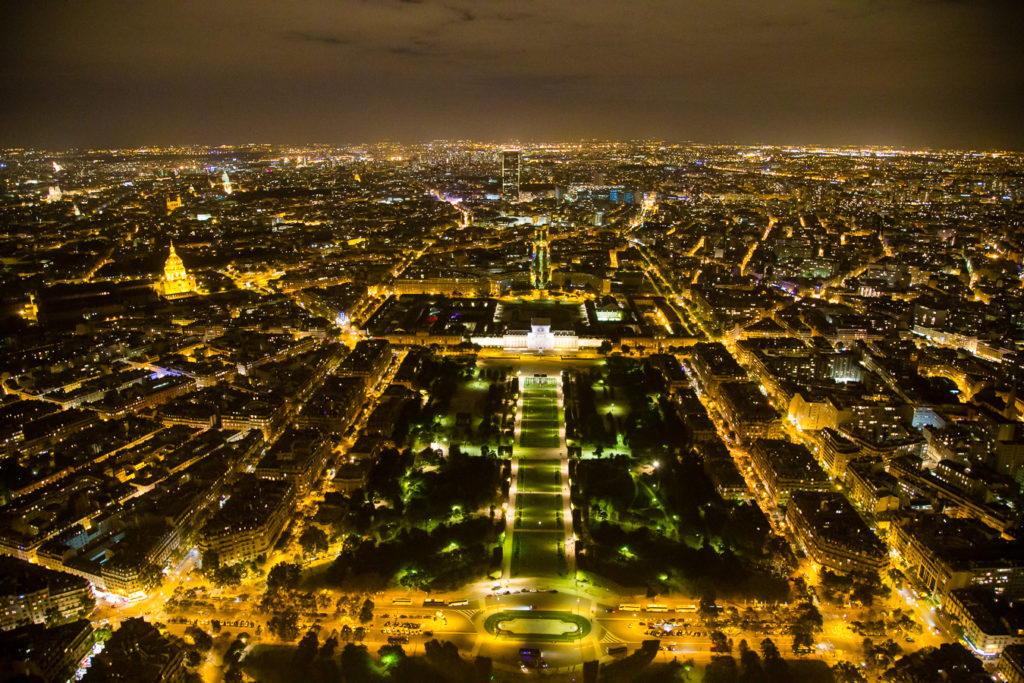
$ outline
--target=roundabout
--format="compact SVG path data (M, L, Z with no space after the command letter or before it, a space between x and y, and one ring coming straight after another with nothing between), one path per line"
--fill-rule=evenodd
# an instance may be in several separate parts
M496 637L516 640L569 643L587 637L591 631L591 624L588 619L570 612L541 610L503 610L490 615L484 621L484 629L490 634Z

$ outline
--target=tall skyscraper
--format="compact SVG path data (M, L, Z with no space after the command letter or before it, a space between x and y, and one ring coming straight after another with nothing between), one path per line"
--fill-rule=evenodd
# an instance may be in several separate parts
M509 201L518 201L519 197L520 179L521 153L519 150L504 150L502 153L502 199Z

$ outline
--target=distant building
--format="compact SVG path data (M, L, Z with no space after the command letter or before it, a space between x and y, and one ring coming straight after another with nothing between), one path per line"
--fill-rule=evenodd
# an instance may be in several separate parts
M364 388L369 389L376 385L392 362L392 351L391 346L387 341L379 339L360 340L351 352L344 360L336 373L337 377L358 377L364 380Z
M995 600L991 592L983 589L969 588L952 590L943 606L945 612L962 627L964 639L978 652L990 656L999 655L1007 646L1024 644L1024 623L1022 611L1019 605L1011 605Z
M186 679L186 671L184 663L184 648L163 636L157 628L140 617L125 619L108 641L103 651L92 659L92 663L83 680L89 683L96 681L121 681L139 683L183 683Z
M898 494L899 482L884 470L883 463L866 458L860 458L850 462L846 470L846 482L849 499L872 517L887 516L900 508L901 502Z
M520 192L520 180L521 152L518 150L503 150L502 155L502 199L509 201L518 201Z
M973 519L935 515L909 517L891 525L888 540L889 548L903 566L905 574L932 594L944 604L950 592L957 589L978 586L986 588L1009 599L1016 599L1024 595L1024 551L1015 543L1001 539L996 531Z
M291 508L295 497L295 484L292 480L279 481L260 479L250 476L244 476L236 484L229 498L207 523L200 535L199 547L202 552L215 551L220 563L224 565L253 559L271 550L283 531L290 517Z
M701 456L704 471L714 486L716 491L724 500L748 501L753 497L743 477L728 450L720 440L716 440L698 444L697 449Z
M158 294L169 299L180 298L190 296L196 292L196 284L194 276L188 273L181 259L177 254L172 242L171 242L169 255L165 264L164 272L161 278L155 286Z
M92 600L92 588L87 581L79 577L51 570L13 558L0 557L0 629L5 630L29 624L42 624L52 617L65 618L78 615L86 604Z
M255 469L255 475L261 479L276 481L289 481L294 484L297 495L304 495L313 487L323 471L332 452L331 443L315 429L301 429L289 428L260 460Z
M997 672L1003 681L1007 683L1024 683L1024 645L1008 645L1003 650L997 666Z
M7 672L14 670L29 672L33 677L22 680L64 681L73 680L80 662L90 651L94 644L93 628L88 620L83 619L49 628L39 624L27 625L0 635L0 670ZM5 674L4 680L9 680Z
M791 493L795 491L828 491L830 487L828 477L816 462L808 450L802 445L779 439L757 439L751 450L751 463L755 471L763 482L769 497L777 505L784 506L788 503Z
M505 350L550 351L569 351L576 350L579 346L579 339L574 332L566 330L552 330L550 318L531 318L530 331L507 330L502 338Z
M823 566L840 572L861 571L880 571L887 563L886 548L870 529L863 522L855 510L840 493L828 491L793 491L787 510L787 518L797 538L812 559Z
M768 400L755 384L748 382L725 382L719 386L719 399L723 417L740 442L749 443L760 438L773 438L781 433L781 425L777 413Z

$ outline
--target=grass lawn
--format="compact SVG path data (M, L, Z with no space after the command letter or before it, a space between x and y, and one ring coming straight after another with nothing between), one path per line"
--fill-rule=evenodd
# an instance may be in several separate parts
M531 384L526 384L523 396L523 416L521 426L521 437L520 444L525 447L545 447L556 448L560 445L558 411L557 404L557 391L555 387Z
M515 529L526 529L532 531L561 531L563 527L563 513L561 496L546 494L521 494L516 496L516 520Z
M561 492L561 461L553 460L529 459L520 459L518 471L518 491L523 492L556 493Z
M564 575L566 571L564 555L561 546L564 537L561 532L516 532L513 538L513 554L511 570L512 577L525 576L557 576Z

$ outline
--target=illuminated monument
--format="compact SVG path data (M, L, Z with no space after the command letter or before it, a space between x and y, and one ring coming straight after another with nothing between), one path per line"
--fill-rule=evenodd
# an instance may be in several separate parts
M190 296L196 292L196 284L194 276L188 273L181 259L177 254L172 242L170 246L170 252L166 262L163 275L155 286L158 293L165 298L178 298Z

